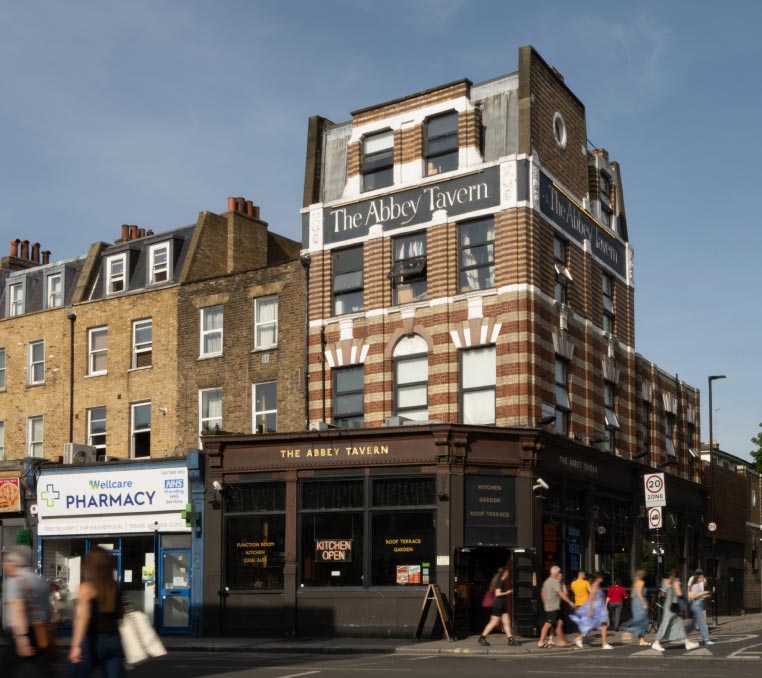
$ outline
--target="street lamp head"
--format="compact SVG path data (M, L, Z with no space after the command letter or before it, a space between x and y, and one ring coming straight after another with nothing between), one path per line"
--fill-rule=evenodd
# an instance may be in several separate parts
M716 380L727 379L726 375L712 375L708 377L709 382Z

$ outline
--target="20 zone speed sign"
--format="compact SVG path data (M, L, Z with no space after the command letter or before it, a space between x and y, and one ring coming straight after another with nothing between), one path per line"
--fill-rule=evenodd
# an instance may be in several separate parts
M666 506L666 497L664 473L651 473L644 476L645 502L646 507L661 507Z

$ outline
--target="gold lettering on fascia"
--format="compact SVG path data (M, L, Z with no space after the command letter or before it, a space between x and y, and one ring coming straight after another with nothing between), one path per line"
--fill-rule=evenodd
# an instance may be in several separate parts
M564 456L559 456L559 460L561 464L579 471L597 475L599 472L597 466L593 464Z
M357 446L335 447L311 448L303 449L299 448L281 449L280 452L281 459L308 459L312 460L316 459L335 458L362 457L383 456L389 454L389 447L385 445L378 446Z

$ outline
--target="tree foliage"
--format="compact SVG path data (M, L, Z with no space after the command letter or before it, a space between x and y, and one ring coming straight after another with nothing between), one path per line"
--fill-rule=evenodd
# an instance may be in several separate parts
M751 456L754 461L758 472L762 473L762 431L755 436L751 441L756 447L756 449L750 452ZM762 428L762 422L758 425Z

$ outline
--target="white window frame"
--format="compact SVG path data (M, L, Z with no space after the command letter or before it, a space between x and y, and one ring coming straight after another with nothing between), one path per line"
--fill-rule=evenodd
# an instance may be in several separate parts
M224 328L224 308L222 304L200 308L200 323L199 327L200 333L200 340L199 353L200 357L204 358L220 356L223 354ZM204 330L204 322L207 313L218 308L222 318L222 322L219 328L208 330ZM219 351L209 352L204 351L205 340L209 335L219 333L219 341L220 347Z
M106 261L106 295L118 294L127 291L127 252L108 257ZM114 266L117 262L121 262L122 266L122 270L121 274L115 274L113 270ZM115 283L121 282L121 289L114 289Z
M44 458L44 415L35 415L27 418L27 456L39 458ZM35 421L41 423L41 435L39 439L33 437Z
M45 345L44 340L36 340L28 343L27 348L27 381L28 385L36 385L45 383ZM34 354L35 349L40 346L42 347L42 357L35 360ZM35 370L41 366L41 373L40 378L35 378Z
M275 432L277 429L278 409L277 408L278 392L277 381L271 380L269 381L256 383L252 384L252 429L253 433L259 433L257 426L257 416L262 415L275 414L275 419L276 421ZM257 394L256 392L258 387L268 386L272 384L275 384L275 397L276 405L274 409L257 410ZM272 433L273 431L265 431L268 433Z
M487 345L461 350L460 359L460 402L461 412L460 419L462 424L487 425L493 425L497 424L496 399L496 392L497 380L496 376L497 354L495 345ZM469 409L467 421L466 403L469 395L479 393L488 393L491 392L493 400L492 410L493 416L491 421L472 421L473 412ZM465 364L467 356L474 356L478 354L487 355L488 352L492 354L491 358L486 359L492 363L493 370L491 375L486 375L486 370L467 370ZM478 377L488 376L491 378L477 383L472 386L466 386L466 376L470 381Z
M46 281L46 308L57 308L63 306L63 276L61 272L48 274ZM57 281L58 289L56 292L54 289L53 281Z
M212 388L200 389L198 399L199 413L198 417L199 425L199 441L201 445L201 433L205 430L213 431L216 423L218 425L217 430L222 429L223 423L223 414L222 410L223 396L223 391L222 387L214 387ZM205 398L218 392L220 405L220 413L219 417L211 416L204 416ZM208 413L208 406L211 401L206 402Z
M106 359L106 366L108 362L108 326L100 326L98 327L90 328L88 331L88 376L94 376L105 375L108 371L107 367L101 370L94 370L94 360L96 356L105 355ZM93 349L93 337L96 333L105 332L106 338L106 347L101 349Z
M5 347L0 347L0 391L4 391L6 388L6 381L7 371L6 364L7 358L6 351Z
M163 283L170 281L172 276L171 255L171 247L169 242L163 242L149 246L149 275L148 284L153 285ZM166 261L162 264L156 264L156 254L163 250L166 252ZM158 275L164 273L163 279L157 279Z
M130 459L151 459L150 451L151 447L150 438L152 431L151 400L146 401L136 402L130 404ZM147 431L149 435L149 453L147 456L135 457L135 438L136 434L144 433ZM148 407L149 415L149 424L147 428L136 429L135 424L135 410L140 407Z
M25 306L24 281L15 283L9 285L9 317L15 317L23 315Z
M138 356L147 353L152 353L152 318L137 320L132 322L132 342L131 369L147 369L152 367L152 355L151 358L151 364L148 365L138 366ZM138 329L149 325L151 329L151 338L150 342L144 342L138 343L137 336Z
M97 444L93 442L93 438L100 436L107 437L107 408L104 406L99 406L87 409L87 427L88 445L94 447L98 450L98 456L102 456L106 454L107 443ZM104 429L102 433L93 433L93 422L97 421L104 421ZM93 416L93 411L102 409L104 413L103 419L95 419Z
M278 295L270 295L259 297L254 300L254 317L255 321L254 326L254 333L255 349L271 348L277 346L278 342L278 322L279 304ZM275 300L275 316L274 320L260 321L260 306L261 302L273 300ZM266 344L259 341L260 330L269 326L274 326L274 341Z

